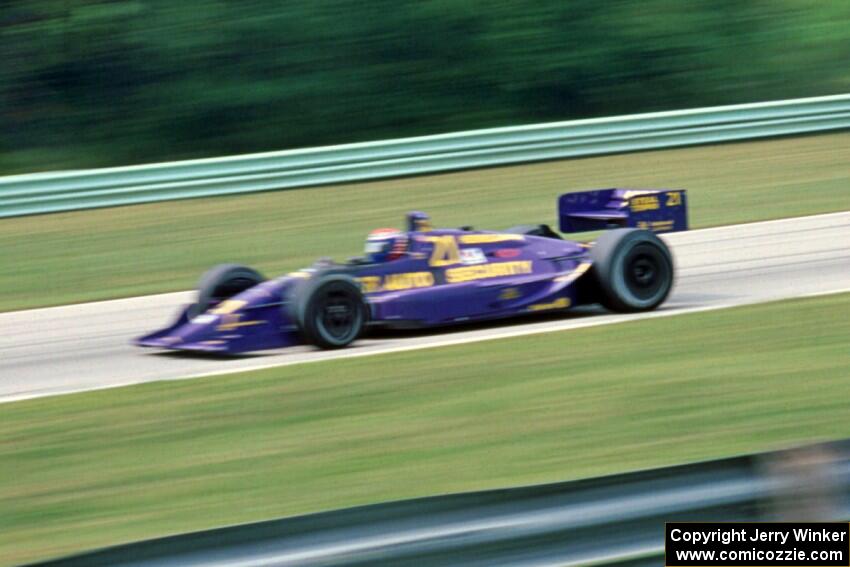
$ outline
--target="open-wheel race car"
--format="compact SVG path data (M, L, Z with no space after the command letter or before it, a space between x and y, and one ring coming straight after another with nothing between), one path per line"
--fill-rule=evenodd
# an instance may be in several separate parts
M309 268L268 280L252 268L231 264L215 266L201 277L196 302L183 308L173 325L134 340L140 346L229 354L307 344L329 349L348 346L370 326L397 328L431 327L565 310L577 305L598 303L615 312L636 312L656 309L667 297L675 280L672 253L656 233L687 229L686 194L684 190L641 190L607 189L562 194L558 202L560 232L571 233L607 229L593 244L565 240L547 225L522 225L502 231L481 231L468 228L434 229L424 212L408 213L406 230L377 229L368 236L365 255L341 264L322 259Z

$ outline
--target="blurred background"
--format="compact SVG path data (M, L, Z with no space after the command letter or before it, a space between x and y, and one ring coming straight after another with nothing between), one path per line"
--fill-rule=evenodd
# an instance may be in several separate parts
M391 500L588 478L848 438L850 242L850 95L824 122L841 116L841 129L753 139L311 187L15 216L0 221L0 395L0 565L21 563L140 539ZM850 93L850 0L143 0L0 0L0 175L174 161L595 117ZM374 227L398 225L408 210L426 210L438 225L494 229L553 220L559 193L610 186L687 189L690 228L719 228L682 234L675 253L684 273L672 309L727 305L735 298L832 291L845 293L486 342L289 366L194 380L159 381L191 363L195 375L236 369L228 361L141 353L129 340L167 323L201 274L218 263L239 262L273 276L310 265L320 255L340 259L361 253L365 235ZM844 444L769 457L736 457L737 466L695 470L710 501L717 481L733 482L740 499L721 503L722 511L780 518L848 517L850 458ZM85 174L0 178L0 211L21 202L73 204L86 191L103 196L145 185L173 190L171 180L157 177L95 183ZM643 518L621 516L657 539L663 534L659 513L647 506ZM739 482L765 481L786 490L741 490ZM58 385L99 391L40 397ZM215 184L196 172L175 185ZM143 379L154 383L112 388ZM651 501L643 485L634 494Z
M0 174L119 165L284 149L538 122L839 93L850 89L850 3L843 0L693 0L619 0L601 4L593 0L504 0L500 1L402 0L288 0L4 0L0 16Z

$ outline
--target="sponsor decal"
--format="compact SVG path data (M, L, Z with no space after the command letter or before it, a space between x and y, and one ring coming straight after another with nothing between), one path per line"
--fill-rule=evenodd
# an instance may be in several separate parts
M423 271L425 272L415 272L392 274L387 275L382 278L379 276L366 276L358 278L365 294L383 291L394 291L430 287L434 285L434 278L431 272Z
M667 220L663 221L639 221L637 224L637 228L646 230L657 231L667 231L672 230L674 224L674 220Z
M521 294L518 288L514 287L509 287L502 290L499 295L499 300L510 300L520 298Z
M413 272L407 273L392 274L385 276L383 283L383 289L388 290L402 290L407 289L429 287L434 285L434 280L433 275L429 272Z
M493 253L494 256L500 258L513 258L518 256L521 254L521 250L517 248L504 248L500 249L496 249Z
M257 325L267 322L263 320L255 320L241 321L241 314L229 314L223 316L221 323L216 327L216 331L229 331L241 327Z
M633 212L640 212L650 210L656 210L660 208L660 204L657 196L653 195L645 196L633 197L630 201L630 207Z
M267 321L259 320L252 320L248 321L243 321L224 324L217 326L216 329L218 331L229 331L241 327L259 325L264 323Z
M373 293L381 290L381 278L378 276L365 276L357 278L361 285L362 289L364 293Z
M451 235L428 236L422 237L425 241L433 243L434 247L429 260L429 267L442 267L461 263L468 264L485 263L486 259L481 249L474 248L460 249L458 244L483 244L508 241L522 241L525 237L515 234L466 234L459 237Z
M462 264L466 265L470 265L486 263L487 261L485 254L480 248L465 248L460 250L460 259Z
M667 194L666 207L674 207L682 205L682 199L681 192L675 191L677 192L670 192Z
M244 307L247 303L246 301L236 300L225 300L214 308L209 313L217 315L229 314L234 312Z
M571 302L569 298L562 297L557 299L552 302L548 303L543 303L535 304L528 306L528 311L538 311L556 309L562 309L570 307Z
M476 280L524 274L528 274L532 272L532 261L513 261L509 262L492 263L474 266L469 266L447 269L445 273L447 283L458 283Z
M524 241L524 236L519 234L470 234L460 236L459 239L462 244L484 244L511 241Z

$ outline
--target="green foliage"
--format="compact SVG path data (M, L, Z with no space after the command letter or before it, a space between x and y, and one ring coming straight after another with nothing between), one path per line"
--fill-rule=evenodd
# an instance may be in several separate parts
M795 0L624 0L601 3L591 0L507 0L499 3L480 0L309 0L294 1L156 0L6 0L0 18L0 172L112 165L299 147L503 125L833 93L845 90L850 82L845 62L850 56L850 3L839 0L806 3Z

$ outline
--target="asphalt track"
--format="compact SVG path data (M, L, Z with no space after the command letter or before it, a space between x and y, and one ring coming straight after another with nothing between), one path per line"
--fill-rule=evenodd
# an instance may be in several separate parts
M546 317L470 328L388 335L364 339L347 349L330 352L300 347L231 359L211 358L145 350L129 345L130 338L163 325L173 317L180 305L192 299L192 292L184 292L0 314L0 327L6 331L0 336L0 402L161 380L204 376L251 369L431 347L680 314L809 295L850 291L850 211L830 214L716 228L664 235L671 246L677 263L677 286L663 308L651 313L635 315L606 314L593 309L556 318Z

